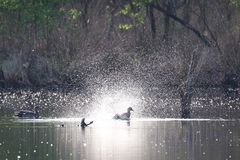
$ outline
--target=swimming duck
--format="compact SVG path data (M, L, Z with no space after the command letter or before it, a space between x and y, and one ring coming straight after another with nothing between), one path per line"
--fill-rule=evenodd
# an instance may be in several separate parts
M20 118L31 118L29 119L35 118L35 119L39 118L39 107L35 107L35 111L31 111L25 110L19 111L15 116L19 117Z
M126 120L130 120L131 112L131 111L135 111L131 108L133 107L129 107L127 110L127 112L122 114L121 115L117 114L112 118L114 119Z
M89 124L85 123L85 119L84 117L81 121L81 127L84 128L93 123L93 121L92 121L88 123Z

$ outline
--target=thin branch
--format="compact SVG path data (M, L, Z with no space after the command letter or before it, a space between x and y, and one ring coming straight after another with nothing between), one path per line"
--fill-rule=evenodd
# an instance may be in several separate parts
M208 40L206 36L205 36L199 31L190 24L186 22L182 19L178 17L177 16L172 14L168 11L163 8L158 4L152 3L149 4L149 5L159 11L163 13L172 19L178 22L185 27L190 30L195 34L209 47L213 46L212 45L210 41Z

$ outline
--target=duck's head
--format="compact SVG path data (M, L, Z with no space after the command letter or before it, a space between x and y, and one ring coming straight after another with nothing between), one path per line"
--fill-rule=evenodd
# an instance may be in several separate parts
M128 112L133 111L135 111L131 108L133 107L129 107L127 110Z
M85 118L82 118L81 123L85 123Z

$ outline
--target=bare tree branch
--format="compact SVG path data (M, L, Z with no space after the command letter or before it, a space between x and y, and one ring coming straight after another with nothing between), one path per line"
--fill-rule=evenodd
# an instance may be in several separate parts
M195 34L209 47L213 46L212 45L209 39L201 33L199 32L201 31L199 31L190 24L186 22L182 19L178 17L177 16L172 14L168 11L163 8L158 4L154 3L150 3L149 5L159 11L170 17L172 19L176 21L185 27L190 30Z

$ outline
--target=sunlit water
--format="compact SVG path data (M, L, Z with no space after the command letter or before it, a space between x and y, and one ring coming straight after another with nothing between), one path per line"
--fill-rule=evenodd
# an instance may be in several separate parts
M181 104L177 90L175 89L159 90L162 88L151 90L151 94L145 91L143 92L140 88L142 87L135 87L119 88L114 88L94 89L90 92L77 90L71 91L63 91L59 89L49 91L44 89L35 91L31 90L8 90L0 92L0 117L11 117L20 110L34 110L34 107L40 107L40 115L43 117L79 117L86 116L102 118L107 117L112 117L114 114L126 112L127 107L131 107L134 109L133 116L135 118L140 118L144 117L153 118L177 118L181 117ZM209 89L196 90L192 99L191 108L191 118L213 118L240 119L240 97L228 97L218 88L211 88Z
M90 126L84 129L79 126L81 119L50 119L28 120L20 120L16 119L8 120L4 119L0 120L0 159L3 160L84 160L152 160L175 160L179 159L184 160L188 159L191 160L203 159L210 160L236 160L240 159L240 137L239 120L203 119L192 119L188 120L174 119L133 119L129 122L125 121L120 121L95 119L94 123Z

